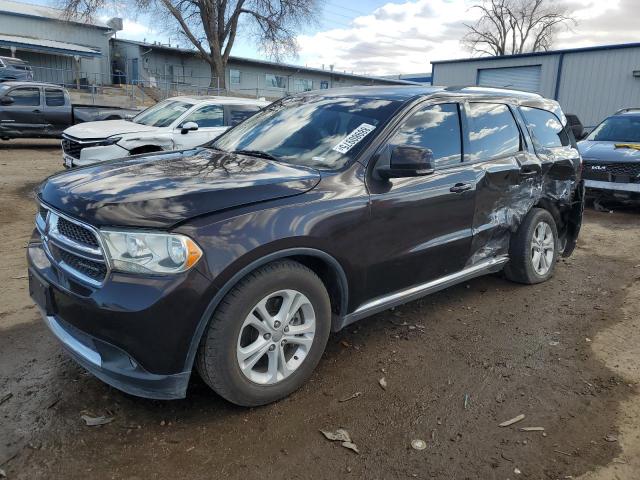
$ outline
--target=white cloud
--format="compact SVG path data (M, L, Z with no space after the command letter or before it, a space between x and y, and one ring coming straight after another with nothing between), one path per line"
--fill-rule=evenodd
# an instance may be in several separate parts
M477 10L469 8L479 0L409 0L402 2L388 3L369 14L354 18L349 27L334 28L311 35L299 35L300 60L310 66L334 65L336 70L344 70L377 75L385 74L414 73L430 71L430 61L471 56L459 42L466 31L463 23L472 23L476 18ZM563 0L568 12L579 22L572 30L559 32L556 44L556 48L567 48L606 44L640 41L640 30L637 26L637 18L640 11L640 0Z
M134 20L124 18L123 23L123 30L117 33L118 37L141 41L145 39L148 41L154 40L163 37L160 31L154 29L149 26ZM101 16L99 20L105 22L112 17L108 16Z

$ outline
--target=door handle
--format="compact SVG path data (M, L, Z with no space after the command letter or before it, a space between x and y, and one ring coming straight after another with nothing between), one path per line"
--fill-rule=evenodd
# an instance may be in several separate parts
M37 109L35 110L33 110L32 113L41 113L41 110Z
M520 170L520 175L523 176L527 177L534 176L538 175L539 172L537 170L533 169L524 168Z
M455 193L461 193L465 191L472 189L472 184L466 183L456 183L455 185L450 188L450 192Z

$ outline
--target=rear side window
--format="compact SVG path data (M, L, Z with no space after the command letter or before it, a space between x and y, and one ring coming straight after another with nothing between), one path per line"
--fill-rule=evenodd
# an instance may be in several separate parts
M47 106L64 106L65 102L64 91L57 89L45 89L45 100Z
M550 148L566 146L570 145L570 140L562 124L554 114L548 111L540 109L527 107L520 107L526 122L536 148Z
M14 99L13 105L18 106L40 106L40 92L38 88L27 87L29 88L18 88L14 89L9 92L9 96Z
M234 126L238 124L253 115L261 109L257 106L247 105L231 105L229 108L229 113L230 117L228 122L230 126Z
M440 104L423 107L409 117L402 125L389 142L392 146L401 145L407 145L421 147L429 149L433 152L433 156L436 166L440 167L458 164L461 162L461 134L458 108L457 104Z
M482 161L514 154L521 150L520 132L508 106L503 104L479 103L469 103L466 109L466 116L468 128L468 146L465 153L465 161Z
M219 105L207 105L196 110L189 115L182 123L191 122L196 122L199 128L215 127L219 127L223 126L223 107Z

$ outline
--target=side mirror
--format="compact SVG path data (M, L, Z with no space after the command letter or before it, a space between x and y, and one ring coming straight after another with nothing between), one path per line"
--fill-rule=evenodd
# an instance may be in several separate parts
M5 97L0 97L0 105L6 105L4 106L12 105L15 101L12 97L8 96L3 96Z
M389 166L381 166L376 169L377 173L384 179L422 176L430 174L435 171L435 167L433 157L433 153L430 149L419 147L403 145L394 146L391 153Z
M184 123L181 127L181 134L186 134L190 131L195 131L199 128L197 123L192 121Z

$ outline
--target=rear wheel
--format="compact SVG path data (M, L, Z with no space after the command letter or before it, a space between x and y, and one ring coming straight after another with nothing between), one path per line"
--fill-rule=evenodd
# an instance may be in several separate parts
M547 280L553 275L559 248L557 228L554 218L546 209L534 208L529 212L516 232L511 239L509 254L510 258L509 262L505 268L505 276L513 281L528 284L540 283Z
M310 376L320 359L326 345L330 331L331 314L329 297L323 283L315 273L303 265L293 261L285 260L269 264L250 274L228 293L217 309L199 347L196 365L201 376L208 385L224 398L238 405L249 406L263 405L285 397L301 386Z

